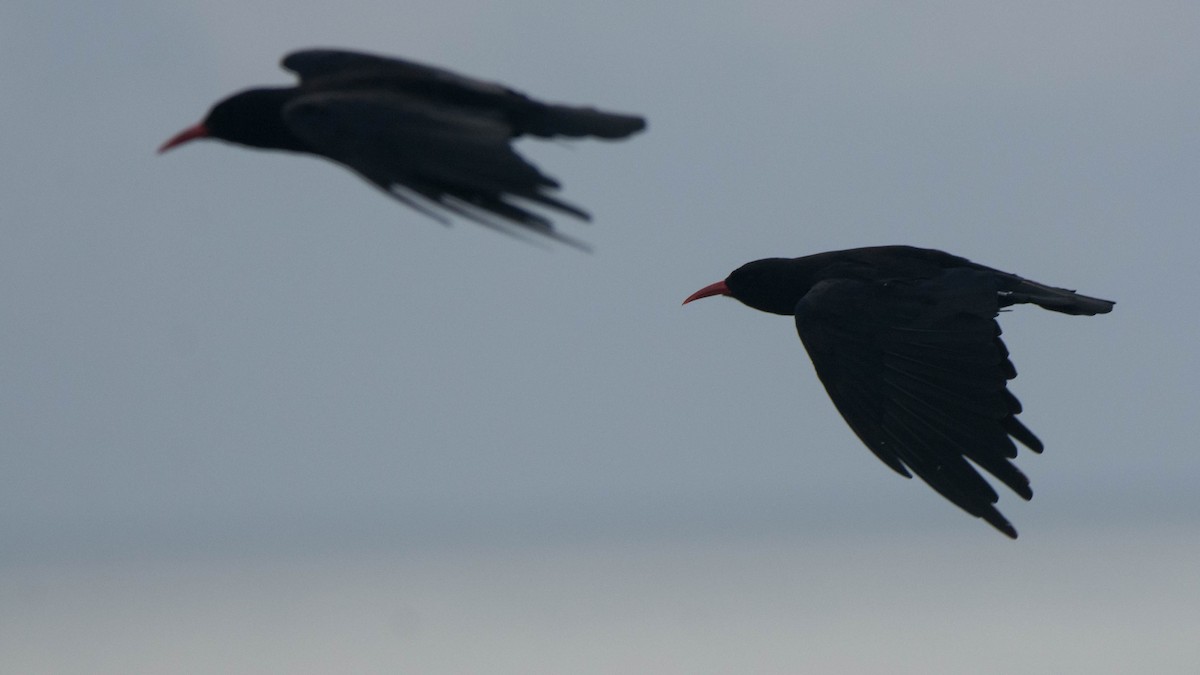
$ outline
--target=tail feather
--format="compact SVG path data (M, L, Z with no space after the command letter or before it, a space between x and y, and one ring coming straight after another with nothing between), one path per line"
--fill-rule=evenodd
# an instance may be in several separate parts
M589 136L606 139L617 139L624 138L644 129L646 125L645 118L638 116L604 112L590 107L575 107L559 105L547 105L523 121L523 132L542 137L564 136L569 137L582 137Z
M1014 276L1009 283L1001 283L1001 307L1024 303L1032 303L1049 310L1074 315L1093 315L1111 312L1115 302L1083 295L1072 290L1048 286Z

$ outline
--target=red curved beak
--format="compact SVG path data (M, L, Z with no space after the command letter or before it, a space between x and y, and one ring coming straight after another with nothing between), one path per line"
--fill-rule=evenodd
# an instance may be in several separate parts
M724 280L709 285L699 290L684 300L683 305L695 300L716 295L722 295L731 296L730 291Z
M174 147L190 141L208 136L209 132L202 122L182 131L167 141L156 151L161 154Z

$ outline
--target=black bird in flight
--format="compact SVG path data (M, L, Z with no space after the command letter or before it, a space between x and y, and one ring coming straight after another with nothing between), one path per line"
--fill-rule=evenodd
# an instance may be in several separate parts
M833 404L864 444L888 466L905 477L918 476L950 501L1014 539L1018 533L995 507L999 495L971 464L983 469L1028 501L1032 496L1029 480L1012 462L1018 454L1012 439L1038 453L1044 444L1016 418L1022 406L1006 386L1016 375L996 320L1000 309L1027 302L1064 314L1093 315L1111 312L1114 303L1031 281L941 251L903 246L882 246L827 252L794 259L772 258L751 262L687 298L684 302L724 294L760 311L795 316L796 329Z
M440 208L513 235L506 223L573 244L579 244L555 231L549 218L528 209L532 202L589 221L590 214L547 193L560 185L514 151L510 143L520 136L621 139L645 128L643 117L541 102L505 86L463 76L443 69L394 58L334 49L313 49L293 52L282 59L282 66L300 76L299 86L248 89L216 103L202 122L177 134L160 147L159 153L197 138L214 138L251 147L317 154L344 165L398 200L446 224Z

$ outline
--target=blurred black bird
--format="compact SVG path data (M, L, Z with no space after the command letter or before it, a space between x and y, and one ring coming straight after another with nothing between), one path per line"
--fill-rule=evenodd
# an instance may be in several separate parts
M1044 444L1016 418L1022 406L1006 386L1016 375L996 320L1000 309L1025 302L1068 315L1096 315L1110 312L1115 303L1024 279L941 251L902 246L883 246L828 252L792 259L771 258L752 262L688 297L683 303L715 295L728 295L757 310L794 317L799 336L836 408L865 445L888 466L905 477L915 473L944 497L1014 539L1018 533L995 507L999 495L971 464L983 469L1028 501L1033 496L1028 478L1011 462L1018 454L1012 438L1037 453Z
M177 134L160 147L159 153L197 138L215 138L251 147L317 154L344 165L398 200L446 224L440 208L513 235L509 224L579 246L574 240L557 233L548 217L530 210L531 202L589 221L590 214L547 193L560 185L514 151L510 143L520 136L621 139L645 128L643 117L540 102L507 87L401 59L333 49L312 49L290 53L281 65L300 76L299 86L279 88L251 88L216 103L202 122Z

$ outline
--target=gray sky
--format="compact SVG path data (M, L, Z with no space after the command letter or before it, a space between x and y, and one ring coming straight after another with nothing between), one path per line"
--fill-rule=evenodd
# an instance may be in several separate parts
M922 630L948 635L966 651L935 666L961 670L989 648L1021 649L997 673L1031 664L1087 664L1093 672L1121 672L1118 652L1083 648L1087 633L1120 636L1138 663L1165 671L1200 659L1169 627L1200 626L1200 587L1176 562L1200 533L1197 314L1190 292L1200 286L1195 215L1200 211L1200 8L1189 3L792 3L348 1L300 9L281 1L54 3L13 0L1 6L0 195L0 594L1 649L31 671L85 671L89 653L56 654L52 628L77 609L121 616L105 628L71 624L81 644L107 645L110 671L202 672L222 621L271 617L276 633L238 638L248 672L296 671L283 650L382 670L532 672L530 649L559 670L611 648L588 672L731 672L752 644L760 673L853 666L857 672L899 672L853 645L891 645L919 673ZM789 321L719 299L680 308L683 297L752 259L894 242L939 248L1027 277L1118 301L1112 315L1076 319L1024 306L1002 317L1026 424L1046 442L1047 453L1017 461L1033 482L1033 502L1003 493L1000 508L1022 534L1014 544L918 483L897 478L862 447L827 400ZM406 56L508 84L540 98L646 114L650 130L629 141L519 144L596 222L560 226L595 246L595 254L530 246L463 222L446 228L386 199L346 170L315 159L200 142L159 157L153 149L233 90L292 81L276 64L284 52L307 46L338 46ZM355 633L275 622L294 601L301 617L327 606L316 586L364 624L406 606L425 636L390 652L388 631ZM144 641L160 615L180 618L203 641ZM1028 616L1038 606L1088 629L1049 639ZM916 621L906 642L884 622L846 619L852 611ZM387 569L407 570L428 583L406 596ZM595 619L573 621L558 603L599 607ZM479 645L478 663L445 656L459 643ZM504 575L521 561L545 574L515 580ZM884 577L913 585L912 597L879 587ZM1129 604L1159 608L1127 626ZM472 595L494 576L507 590Z

